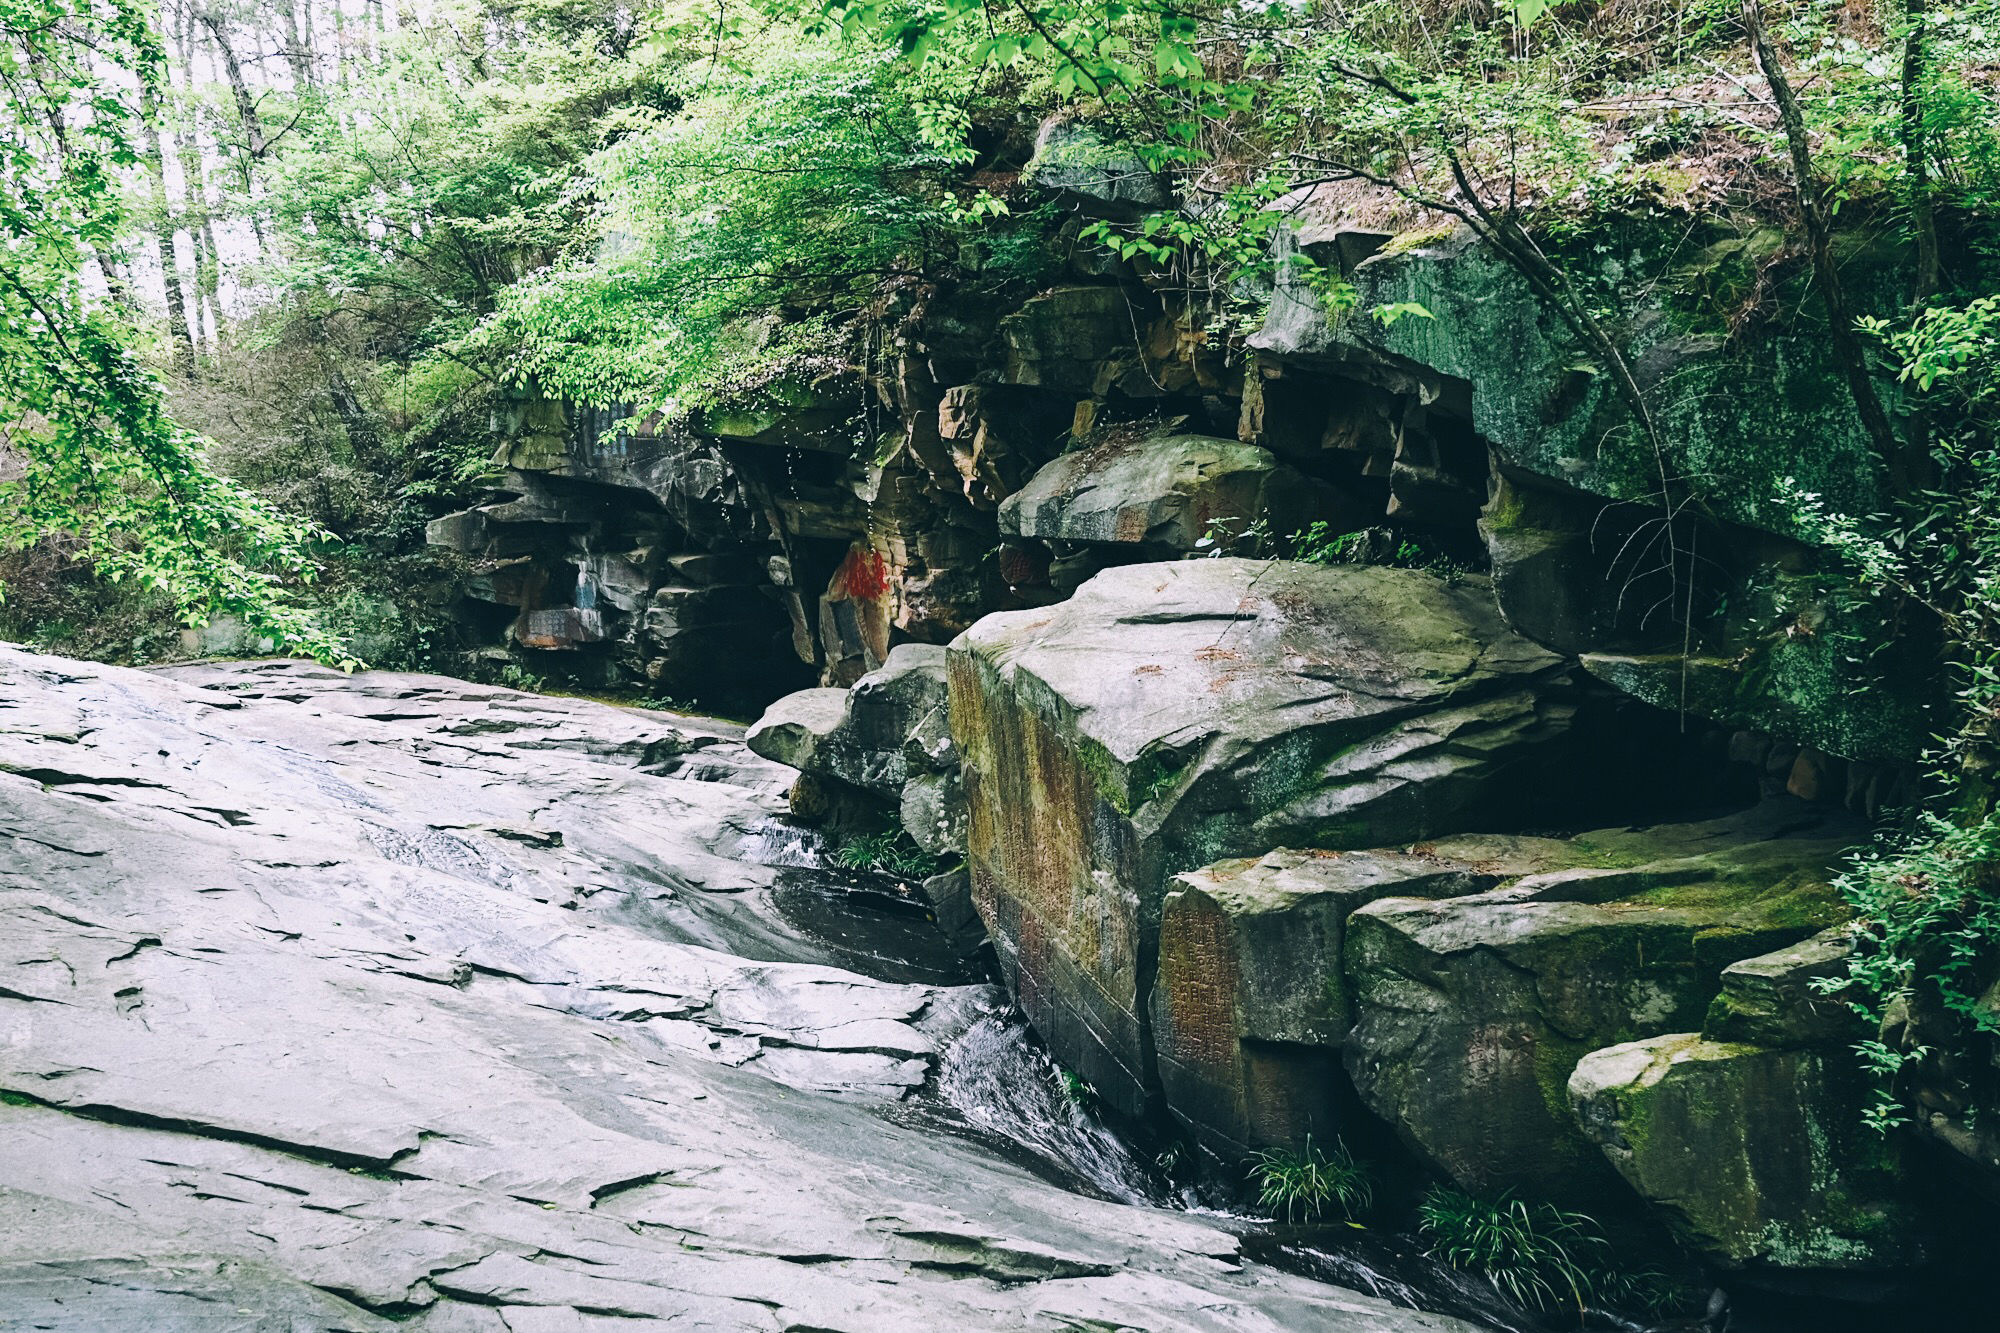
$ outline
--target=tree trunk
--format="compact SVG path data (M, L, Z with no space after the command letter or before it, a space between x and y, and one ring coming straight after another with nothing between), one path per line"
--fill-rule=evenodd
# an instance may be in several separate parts
M215 351L204 317L204 309L213 301L218 285L212 221L209 212L203 155L195 124L191 120L179 141L178 161L183 185L183 216L193 244L195 268L195 296L190 314L192 335L198 354L201 343L208 342L211 354ZM193 67L195 49L191 10L185 10L170 35L172 43L168 65L169 84L186 107L194 106L195 77Z
M277 0L276 9L281 22L286 58L293 76L295 92L303 93L314 86L310 37L310 16L309 11L302 25L298 10L299 0Z
M264 135L256 101L251 94L240 63L229 40L224 22L213 10L205 10L200 17L209 31L221 58L251 158L255 160L262 159L267 150L267 142Z
M1898 495L1913 495L1922 485L1924 469L1897 436L1875 388L1855 326L1855 318L1845 296L1832 249L1831 229L1813 170L1810 145L1802 111L1782 65L1770 43L1763 21L1760 0L1742 0L1742 16L1756 63L1766 79L1778 109L1793 168L1797 201L1807 234L1814 275L1828 313L1830 346L1836 366L1844 377L1864 428Z
M184 379L192 376L198 351L189 323L187 294L177 255L177 230L165 172L166 137L161 128L161 109L155 97L142 85L142 110L146 169L151 182L155 213L152 230L159 252L166 297L169 338L175 368Z

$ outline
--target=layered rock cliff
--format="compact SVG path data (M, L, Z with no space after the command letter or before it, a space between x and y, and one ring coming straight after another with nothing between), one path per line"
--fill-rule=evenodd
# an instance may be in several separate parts
M1261 325L1244 339L1176 304L1159 274L1078 254L1070 279L1004 310L962 308L938 288L901 296L885 366L775 384L734 409L635 426L532 405L544 432L501 452L507 496L433 529L481 562L514 650L566 656L600 679L759 704L795 678L818 686L777 701L750 735L752 748L798 770L793 811L842 835L902 832L929 859L923 892L968 943L985 934L1002 978L1050 1050L1117 1112L1176 1125L1221 1160L1341 1135L1383 1143L1432 1176L1664 1225L1716 1266L1784 1273L1907 1269L1929 1243L1895 1150L1861 1135L1851 1030L1801 979L1839 936L1838 861L1878 813L1904 799L1936 699L1928 672L1888 672L1898 688L1861 693L1839 580L1781 498L1808 489L1855 513L1882 502L1865 446L1840 404L1823 328L1742 317L1776 250L1769 231L1715 221L1696 234L1633 219L1565 259L1630 312L1631 359L1669 428L1650 441L1529 285L1468 233L1369 210L1350 193L1297 196L1279 244L1347 277L1359 308L1331 314L1284 263ZM1112 184L1076 167L1047 186L1088 209L1123 207ZM1855 291L1888 293L1901 259L1855 247Z

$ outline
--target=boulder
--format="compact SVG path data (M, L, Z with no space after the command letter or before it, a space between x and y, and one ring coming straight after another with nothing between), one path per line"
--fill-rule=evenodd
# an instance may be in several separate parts
M1853 937L1847 926L1833 927L1795 945L1730 965L1722 971L1720 991L1708 1010L1703 1027L1704 1034L1718 1041L1783 1046L1846 1044L1863 1035L1861 1022L1842 997L1824 992L1821 984L1846 975Z
M999 521L1003 535L1073 543L1105 543L1148 548L1163 556L1191 553L1215 525L1235 537L1257 523L1281 537L1334 510L1336 498L1329 488L1307 479L1260 447L1220 438L1186 434L1154 434L1113 439L1054 459L1000 506Z
M1173 874L1280 845L1342 849L1403 841L1522 817L1563 757L1572 705L1562 662L1502 626L1484 579L1450 585L1419 571L1219 559L1126 566L1099 573L1065 604L986 617L951 645L950 723L964 760L972 889L1010 986L1053 1051L1120 1110L1139 1111L1153 1087L1147 1027L1161 907Z
M1873 1092L1851 1046L1866 1030L1844 1001L1823 992L1819 983L1845 974L1852 938L1844 926L1727 967L1701 1029L1612 1046L1583 1057L1567 1086L1579 1125L1633 1190L1656 1206L1686 1243L1722 1266L1773 1269L1891 1269L1922 1261L1925 1235L1901 1170L1899 1141L1868 1130L1863 1115Z
M1037 133L1034 155L1022 172L1025 180L1104 216L1129 217L1167 206L1171 197L1161 175L1147 168L1134 149L1118 143L1088 123L1054 116L1042 124Z
M1730 1267L1881 1270L1916 1264L1923 1256L1919 1230L1906 1195L1900 1198L1895 1144L1863 1125L1866 1080L1851 1052L1843 1048L1769 1047L1680 1033L1613 1046L1584 1056L1567 1083L1579 1124L1633 1189L1661 1210L1680 1236L1711 1260Z
M847 691L835 688L816 688L794 692L773 703L745 734L745 744L756 754L796 769L805 770L815 766L817 749L845 722Z
M1203 1141L1227 1157L1272 1147L1299 1149L1309 1137L1328 1142L1338 1133L1341 1109L1339 1051L1354 1020L1352 999L1341 961L1346 919L1358 907L1379 897L1450 897L1476 893L1562 858L1565 844L1551 840L1472 835L1407 850L1341 852L1280 849L1260 858L1230 859L1177 876L1162 906L1157 978L1152 991L1153 1044L1167 1107Z
M1729 965L1800 941L1843 918L1846 908L1829 882L1832 868L1861 831L1841 813L1779 797L1743 814L1705 823L1582 834L1567 845L1571 867L1530 875L1505 887L1445 901L1385 898L1358 909L1347 923L1344 958L1358 1017L1345 1046L1346 1067L1362 1099L1428 1162L1474 1191L1516 1190L1586 1208L1613 1206L1627 1195L1571 1117L1566 1083L1581 1057L1604 1046L1698 1028Z
M814 821L858 809L903 825L920 847L938 856L962 850L965 820L957 770L958 755L946 719L945 649L936 645L906 644L892 649L882 667L864 676L849 690L825 688L800 691L775 702L745 736L753 752L798 769L813 781L805 790L814 809L794 808L794 813Z

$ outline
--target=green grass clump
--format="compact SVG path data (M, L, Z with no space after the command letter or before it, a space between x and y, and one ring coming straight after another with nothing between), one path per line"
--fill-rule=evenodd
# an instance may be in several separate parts
M1427 1194L1418 1209L1420 1231L1430 1239L1429 1254L1452 1267L1486 1277L1500 1293L1521 1306L1539 1310L1581 1310L1601 1284L1608 1244L1591 1218L1544 1203L1531 1204L1508 1193L1486 1200L1444 1187L1434 1188Z
M1336 1140L1331 1153L1316 1149L1309 1137L1301 1151L1274 1150L1255 1154L1250 1171L1252 1182L1259 1188L1258 1205L1275 1216L1291 1222L1317 1222L1336 1208L1342 1218L1352 1221L1372 1205L1373 1187L1370 1172Z
M909 879L924 879L936 874L939 868L938 858L914 845L901 830L892 829L873 834L857 835L846 839L834 854L837 863L848 869L883 872Z

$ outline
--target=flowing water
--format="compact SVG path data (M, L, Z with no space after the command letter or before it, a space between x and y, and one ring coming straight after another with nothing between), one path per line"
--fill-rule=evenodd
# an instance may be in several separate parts
M1034 1173L1066 1188L1125 1203L1197 1211L1242 1235L1247 1252L1266 1262L1411 1308L1458 1316L1499 1333L1532 1333L1546 1326L1504 1301L1482 1280L1456 1272L1427 1257L1412 1235L1325 1227L1291 1227L1245 1212L1240 1190L1181 1184L1182 1175L1094 1111L1087 1088L1067 1076L995 985L979 1015L941 1055L936 1076L923 1095L889 1113L897 1119L975 1138ZM794 929L823 946L840 965L893 980L972 985L991 982L953 954L913 886L888 875L847 870L832 863L830 843L817 831L773 819L748 830L742 849L749 860L782 870L771 897ZM1655 1326L1594 1315L1584 1327L1650 1333ZM1697 1323L1668 1327L1699 1331Z
M982 1138L1001 1140L1017 1158L1024 1153L1065 1176L1078 1179L1095 1192L1122 1202L1171 1206L1190 1202L1167 1184L1163 1173L1088 1109L1081 1089L1068 1083L1061 1068L1033 1039L1024 1021L1010 1009L995 1008L982 1015L942 1056L934 1095L948 1110Z

